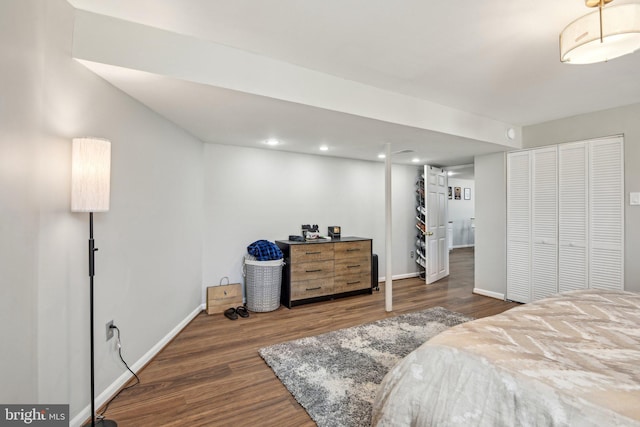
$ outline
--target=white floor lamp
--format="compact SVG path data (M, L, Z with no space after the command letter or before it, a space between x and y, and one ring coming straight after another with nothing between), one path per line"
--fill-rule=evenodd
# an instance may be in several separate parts
M89 212L89 234L88 256L90 285L90 338L91 370L91 426L117 426L116 421L101 419L96 421L95 400L94 336L94 327L93 296L95 265L95 253L96 249L93 237L93 212L105 212L109 210L110 188L110 166L111 144L109 140L94 138L75 138L72 145L72 171L71 208L72 212Z

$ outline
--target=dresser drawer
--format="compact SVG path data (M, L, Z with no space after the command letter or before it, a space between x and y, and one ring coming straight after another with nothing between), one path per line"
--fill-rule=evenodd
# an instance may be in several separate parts
M334 258L334 245L331 243L324 243L320 244L314 244L296 245L291 247L291 252L290 256L292 264L335 259Z
M334 292L334 278L331 277L321 279L309 280L291 282L291 300L297 300L333 294Z
M294 282L304 280L310 280L322 278L333 277L334 275L334 260L326 260L328 261L323 261L299 263L291 265L291 281Z
M366 255L370 257L371 253L371 241L356 241L354 242L342 242L335 245L335 258L338 259L346 258L359 257Z
M334 293L340 293L371 288L371 275L368 273L363 273L361 274L339 276L334 277Z
M370 254L359 254L356 258L356 256L346 258L336 259L335 264L335 274L336 276L360 274L365 273L365 274L370 272L371 262Z

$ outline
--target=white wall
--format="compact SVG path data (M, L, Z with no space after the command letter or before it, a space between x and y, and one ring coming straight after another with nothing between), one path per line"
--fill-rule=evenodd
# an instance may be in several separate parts
M201 283L203 187L202 144L189 135L91 73L70 57L74 9L65 0L25 0L0 3L2 64L0 77L11 89L3 93L0 106L2 181L0 193L2 312L2 342L16 341L2 347L0 402L70 403L72 419L89 404L88 275L87 259L88 215L69 212L70 140L76 136L99 136L112 140L111 210L95 215L96 259L96 396L126 371L118 359L114 341L104 342L104 324L112 318L122 331L125 358L131 363L137 361L201 304Z
M475 189L476 187L475 220L476 225L475 232L475 291L499 298L504 298L506 291L506 160L504 152L475 157L474 167Z
M40 96L42 89L41 39L38 33L42 18L38 5L32 1L5 1L0 4L0 79L2 86L0 94L0 335L2 342L0 349L0 402L9 403L34 402L37 398L37 344L36 337L37 259L38 212L33 160L36 156L42 100Z
M385 276L384 225L384 163L360 161L249 148L207 144L205 148L205 220L203 274L205 286L217 285L223 276L228 276L232 282L242 282L242 261L248 245L257 240L286 240L291 234L301 234L301 224L318 224L322 233L326 234L328 226L337 225L342 226L342 235L373 238L373 252L379 255L379 277ZM415 245L415 183L418 173L415 167L394 166L392 178L393 192L393 272L395 276L413 274L418 270L417 265L408 255Z
M452 189L453 198L448 201L448 220L453 222L453 248L474 246L475 242L475 232L471 225L471 218L475 218L475 202L476 204L475 184L474 180L464 179L459 179L452 177L448 177L448 184ZM471 200L464 200L464 188L470 188L471 192ZM461 199L456 201L454 187L461 187Z

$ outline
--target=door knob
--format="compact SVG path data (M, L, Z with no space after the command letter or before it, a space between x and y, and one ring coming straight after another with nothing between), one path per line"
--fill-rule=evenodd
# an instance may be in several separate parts
M425 233L427 236L432 236L433 234L433 232L429 231Z

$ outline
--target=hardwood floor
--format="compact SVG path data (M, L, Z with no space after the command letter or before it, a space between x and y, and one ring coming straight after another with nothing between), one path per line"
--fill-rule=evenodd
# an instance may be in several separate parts
M452 250L450 261L450 276L432 285L426 285L422 279L414 278L393 281L394 311L388 314L384 309L384 283L380 283L381 292L296 307L290 310L283 307L268 313L252 313L249 318L230 321L221 314L209 316L204 312L199 315L139 373L141 384L125 391L111 403L106 415L120 426L239 426L314 426L315 424L259 356L258 349L268 345L348 327L408 312L439 306L477 318L499 313L519 304L506 302L473 294L473 248Z

